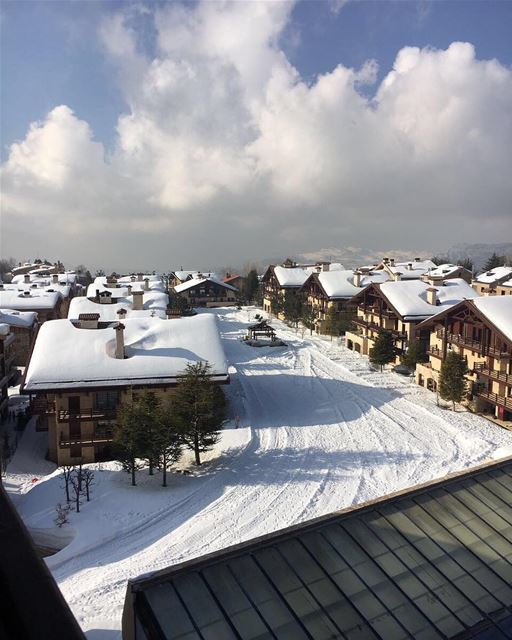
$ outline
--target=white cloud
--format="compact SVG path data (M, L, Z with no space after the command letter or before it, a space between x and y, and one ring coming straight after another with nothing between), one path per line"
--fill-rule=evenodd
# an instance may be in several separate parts
M122 224L123 233L117 234L105 251L119 255L129 233L145 234L148 259L158 260L160 268L169 268L168 260L185 262L191 246L210 261L294 252L334 242L386 246L414 243L417 248L467 240L478 230L480 240L494 240L509 229L512 188L508 173L512 162L512 71L495 60L480 61L469 43L454 43L445 51L407 47L398 52L394 66L369 99L358 87L375 83L378 69L375 59L354 70L340 65L309 83L302 79L279 48L279 38L290 19L291 4L279 2L203 2L196 6L169 4L143 17L154 21L156 40L152 57L145 52L137 26L140 13L133 8L106 18L99 35L107 54L117 70L129 109L118 120L116 148L109 158L87 124L63 105L52 110L42 122L32 124L24 140L13 145L3 169L4 213L13 229L21 216L42 221L58 217L65 229L84 234ZM175 256L152 251L161 233L170 233L175 242ZM488 224L481 231L483 216Z

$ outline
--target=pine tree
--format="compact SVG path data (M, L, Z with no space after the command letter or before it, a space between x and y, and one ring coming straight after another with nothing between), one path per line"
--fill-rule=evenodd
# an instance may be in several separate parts
M467 391L467 382L465 376L468 370L467 363L464 357L454 351L449 351L445 359L441 365L439 380L439 395L444 399L452 402L454 412L455 410L455 403L463 400Z
M306 328L310 330L310 334L311 336L314 328L315 328L317 319L317 312L313 308L313 307L308 305L304 305L302 309L301 321Z
M396 349L392 334L388 331L382 331L375 340L373 349L371 349L369 358L371 363L380 366L380 370L382 371L383 365L388 364L394 361L396 356Z
M143 433L140 427L140 418L137 403L129 405L122 405L118 412L117 421L114 430L114 436L113 440L115 456L122 464L124 469L131 473L132 486L136 486L135 476L136 472L142 466L139 460L144 454L144 444Z
M211 367L206 361L187 365L186 372L176 389L173 399L173 414L180 432L183 444L188 448L194 451L196 464L201 465L200 453L211 449L217 443L225 414L225 398L222 389L211 381Z
M245 289L245 295L248 303L252 302L255 298L258 290L259 285L259 281L256 269L251 269L248 273L246 278Z
M181 434L174 418L172 402L169 402L161 406L158 416L158 426L156 438L156 447L159 453L159 463L162 470L162 486L167 486L167 471L169 467L180 458L183 444Z
M286 290L283 307L284 316L286 321L291 324L297 326L302 314L302 299L300 294L293 290Z
M402 359L403 364L411 369L414 369L417 363L424 362L428 361L428 357L425 352L420 341L418 340L414 340L410 342L408 347L407 352L403 354Z
M464 268L472 272L473 270L474 265L472 259L468 257L467 257L463 259L462 259L459 264Z
M493 253L486 262L484 267L484 271L486 272L495 268L503 265L505 261L505 257L497 254L494 251Z
M141 457L148 459L149 475L153 475L154 469L158 462L160 454L159 450L158 441L160 406L160 400L152 391L144 390L134 404L134 408L137 416L141 442Z

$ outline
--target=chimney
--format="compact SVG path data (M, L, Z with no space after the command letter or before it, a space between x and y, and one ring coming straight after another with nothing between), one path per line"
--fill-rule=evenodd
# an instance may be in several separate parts
M427 302L431 305L436 306L438 301L437 296L437 289L433 287L430 287L426 289L427 295Z
M132 309L135 310L142 310L143 308L143 299L144 293L141 289L137 291L133 291L132 295L133 303Z
M26 273L25 275L24 273L24 283L30 283L30 274Z
M143 274L142 273L138 273L137 276L137 281L142 282L143 278Z
M115 359L125 359L124 340L124 332L125 326L119 321L115 326L116 338Z
M127 314L127 310L123 308L121 308L116 312L120 321L124 320L125 319Z
M383 259L383 263L386 264L390 263L389 262L389 258L385 257Z
M95 313L82 313L84 314L79 314L78 319L78 324L80 329L98 329L98 322L101 314Z
M95 294L95 300L96 302L100 302L100 294L99 296L100 292L99 289L96 289Z
M395 272L394 275L394 281L396 282L401 281L402 272Z
M130 285L128 285L127 288L128 295L131 295L132 290L132 286Z
M394 267L395 265L395 259L393 258L391 258L389 262L390 266Z
M415 257L414 260L415 262L419 262L422 260L418 257Z
M328 272L330 269L330 263L326 262L322 263L322 271L324 272Z
M353 283L355 287L360 287L361 285L361 275L362 275L360 271L354 271L353 279Z
M58 284L58 274L53 274L52 277L52 284Z
M136 277L135 275L131 275L130 280L131 282L135 282L136 281Z
M149 291L149 278L144 278L144 289L145 291Z
M4 290L4 284L0 282L0 290Z
M412 262L409 262L407 265L407 270L411 270L413 269L413 265Z

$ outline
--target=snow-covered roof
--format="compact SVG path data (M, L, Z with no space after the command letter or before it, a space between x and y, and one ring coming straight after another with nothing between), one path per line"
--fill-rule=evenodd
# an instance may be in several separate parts
M394 265L388 264L387 267L392 274L401 273L402 275L402 279L406 279L406 280L419 278L431 270L436 268L435 263L430 260L402 262L396 263Z
M500 286L512 287L512 279L502 282Z
M292 267L288 268L279 266L274 266L274 273L281 287L299 287L303 285L307 279L316 269L305 269L297 267Z
M0 290L0 308L6 308L18 310L51 309L55 308L63 296L58 291L50 292L40 288L32 289L28 284L26 289L20 285L13 288L6 288L10 285L4 285L4 290ZM25 295L25 290L29 292L30 295Z
M149 276L144 276L142 281L131 281L131 276L124 276L117 279L117 286L109 285L105 276L96 277L94 281L87 287L87 297L94 297L97 291L108 291L112 293L112 297L116 298L128 296L128 286L130 286L132 291L145 290L145 284L144 279L148 278L149 291L158 291L165 292L165 286L160 276L151 275Z
M36 283L45 286L50 286L52 283L54 273L47 277L43 277L38 273L32 271L27 274L19 274L12 277L11 284L24 283L25 275L29 275L30 279L30 283ZM75 284L78 275L74 272L66 272L64 273L54 274L58 276L58 282L62 284Z
M216 273L212 272L207 272L195 270L180 270L173 273L183 283L188 277L196 278L199 274L206 278L210 278L216 280L220 279Z
M28 291L32 294L44 292L52 293L56 292L60 293L63 298L68 298L71 293L71 285L69 284L50 283L46 280L36 280L29 283L21 282L4 284L4 290L10 290L18 292Z
M385 282L380 285L381 291L400 315L405 319L419 320L428 318L449 308L465 299L474 299L480 295L466 282L460 278L445 280L444 284L436 287L438 303L435 307L427 301L427 289L431 288L428 283L418 280Z
M453 275L457 273L462 267L461 266L449 263L439 265L435 268L428 271L428 276L436 278L448 278Z
M228 366L220 338L216 316L207 314L200 314L193 317L165 320L158 318L130 318L123 321L126 359L115 359L116 336L114 327L117 323L105 329L81 329L74 326L70 320L55 320L44 323L39 332L26 373L24 387L26 391L35 392L40 390L105 386L124 386L132 384L159 384L172 383L185 371L187 364L207 360L212 368L212 375L226 380L228 375Z
M211 282L231 291L238 291L237 288L224 282L223 282L211 277L206 278L193 278L182 283L174 287L174 289L178 294L193 287L202 285L206 282Z
M5 323L11 326L24 327L31 327L37 320L37 313L28 311L19 311L14 309L0 308L0 322Z
M122 309L127 311L126 317L146 317L155 316L166 319L166 309L168 302L168 297L165 293L149 291L144 293L143 300L143 310L133 310L133 296L121 297L117 303L104 304L98 303L86 297L75 297L71 300L68 312L68 319L78 320L80 314L89 313L98 313L100 316L99 320L102 322L114 321L119 319L117 312Z
M476 282L481 283L491 284L500 281L508 276L512 276L512 267L506 266L500 266L485 272L477 276Z
M389 278L389 274L383 271L379 271L368 274L361 275L360 286L356 287L354 284L354 271L350 270L337 270L333 271L319 272L318 278L324 290L329 298L351 298L369 284L373 282L386 282Z
M483 314L508 338L512 341L512 296L485 296L474 299L473 303L478 310Z

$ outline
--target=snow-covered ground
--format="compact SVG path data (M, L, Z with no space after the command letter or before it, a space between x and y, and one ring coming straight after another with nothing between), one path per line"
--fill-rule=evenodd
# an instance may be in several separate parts
M227 390L231 403L231 419L216 450L206 457L206 463L189 476L171 474L168 488L162 488L160 475L149 477L145 471L138 474L139 487L131 487L129 477L114 463L98 464L91 503L84 503L80 514L71 514L70 523L61 530L51 529L56 503L64 500L60 472L36 458L42 449L41 436L29 427L8 470L7 487L17 495L17 505L29 527L47 542L55 532L71 543L46 561L89 639L118 639L127 579L320 515L463 469L512 450L512 434L481 418L464 411L453 412L436 406L434 395L395 373L372 371L367 359L323 338L298 335L277 321L273 323L288 346L253 348L239 341L256 310L221 309L207 313L218 313L232 381ZM240 417L240 428L235 428L235 415Z

